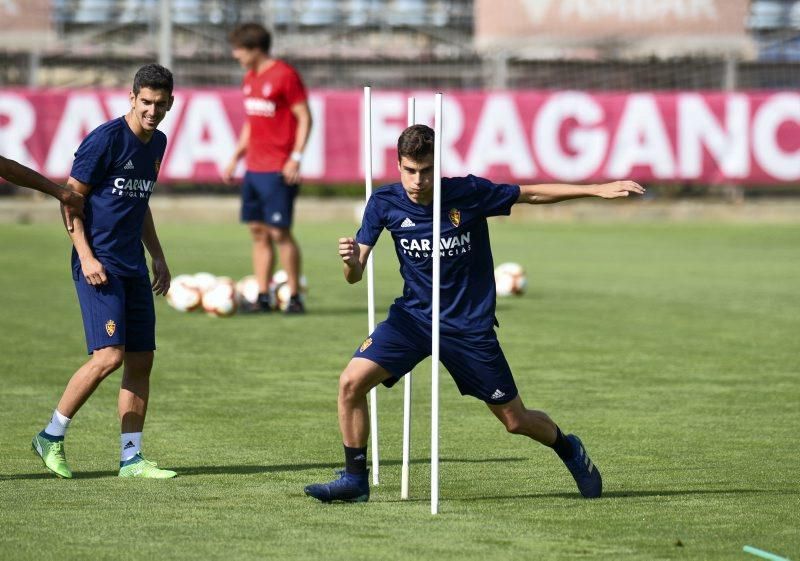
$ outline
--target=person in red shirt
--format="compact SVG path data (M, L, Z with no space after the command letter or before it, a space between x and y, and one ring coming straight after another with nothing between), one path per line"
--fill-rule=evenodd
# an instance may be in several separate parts
M270 311L268 287L273 265L273 245L277 246L281 265L287 273L291 297L285 313L304 313L304 306L299 298L300 250L291 232L294 201L298 191L302 158L312 125L306 90L297 71L288 64L270 56L271 34L262 26L255 23L246 23L238 26L230 33L229 40L232 46L232 55L246 71L242 85L246 118L235 152L224 172L223 180L230 184L239 161L245 155L246 171L242 188L241 220L248 224L253 241L252 256L254 274L259 284L259 310Z

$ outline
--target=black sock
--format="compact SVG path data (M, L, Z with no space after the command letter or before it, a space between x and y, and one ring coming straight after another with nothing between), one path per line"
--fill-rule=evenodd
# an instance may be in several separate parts
M259 308L266 309L270 308L270 298L269 293L259 293L257 301Z
M345 457L345 469L346 473L358 475L365 475L367 472L367 459L366 457L367 447L359 448L351 448L344 445Z
M568 441L558 426L556 428L557 433L555 442L550 447L554 449L554 450L562 461L567 461L573 458L574 454L573 446L570 441Z

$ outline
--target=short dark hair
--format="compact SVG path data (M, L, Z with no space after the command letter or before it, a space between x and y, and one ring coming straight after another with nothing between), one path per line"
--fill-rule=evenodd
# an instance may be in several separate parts
M258 49L264 53L269 54L271 46L271 34L265 27L257 23L244 23L235 27L229 34L229 41L235 48Z
M434 130L425 125L417 124L406 128L400 136L397 143L398 161L405 157L418 162L434 153Z
M142 88L148 88L154 90L166 90L171 97L173 90L173 75L168 69L158 64L148 64L141 67L134 76L132 92L137 96Z

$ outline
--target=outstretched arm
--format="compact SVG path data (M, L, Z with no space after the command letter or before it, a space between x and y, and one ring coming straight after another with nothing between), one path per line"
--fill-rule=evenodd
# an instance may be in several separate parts
M58 200L64 205L65 215L68 230L72 232L74 217L83 217L84 198L81 194L59 186L35 171L12 160L0 156L0 176L17 185L33 189L52 196Z
M609 199L627 197L630 193L642 194L646 191L642 186L633 181L626 180L602 184L588 185L554 184L520 185L520 195L516 203L539 204L549 204L571 199L594 196Z
M353 284L360 281L363 276L363 272L372 247L358 243L352 238L340 238L338 242L339 244L339 254L342 259L343 263L344 276L348 283Z

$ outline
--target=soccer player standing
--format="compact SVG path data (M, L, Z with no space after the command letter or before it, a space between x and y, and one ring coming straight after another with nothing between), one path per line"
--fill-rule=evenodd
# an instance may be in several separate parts
M565 435L545 412L525 408L495 333L495 286L487 217L509 214L512 206L518 203L540 204L590 196L612 199L645 192L636 182L624 181L592 186L562 185L498 185L480 177L442 179L441 271L440 357L462 395L471 395L483 401L510 433L525 435L555 450L574 478L581 494L589 499L601 496L603 479L577 435ZM376 190L368 201L357 237L339 239L339 251L348 283L360 281L369 255L383 229L391 232L405 285L402 294L391 307L388 316L360 346L339 378L338 413L345 454L345 471L333 482L306 486L305 493L322 501L367 501L370 493L366 463L369 422L366 396L373 387L381 383L389 388L431 352L432 236L433 130L421 124L408 127L398 140L398 165L401 181Z
M33 438L32 446L49 470L61 477L73 477L65 457L64 438L70 421L102 381L124 364L118 404L121 427L120 477L153 478L173 478L176 472L162 469L144 458L141 452L141 441L149 395L149 378L153 363L155 344L155 318L153 294L167 294L170 282L170 274L155 228L149 204L166 146L166 136L156 129L172 105L173 78L169 70L157 64L148 64L139 69L134 78L130 99L131 109L126 115L107 122L90 133L78 147L68 183L69 187L86 197L85 218L75 220L71 238L73 242L72 272L81 309L90 359L71 377L48 426ZM143 244L151 256L153 280L149 279Z
M300 250L291 232L294 204L298 189L302 156L310 133L312 121L305 88L297 71L286 63L270 56L271 35L262 25L247 22L235 28L230 34L233 56L246 71L242 88L247 119L242 129L234 154L223 175L225 182L230 183L239 160L246 155L246 172L242 189L241 221L248 224L252 240L252 260L254 273L259 285L259 308L263 311L270 311L268 288L273 266L273 243L278 249L281 265L287 273L291 297L286 313L304 313L304 307L299 298Z
M63 206L65 222L69 231L73 231L73 217L83 217L84 198L81 194L59 186L35 171L15 161L0 156L0 177L20 186L30 188L52 196L61 202Z

